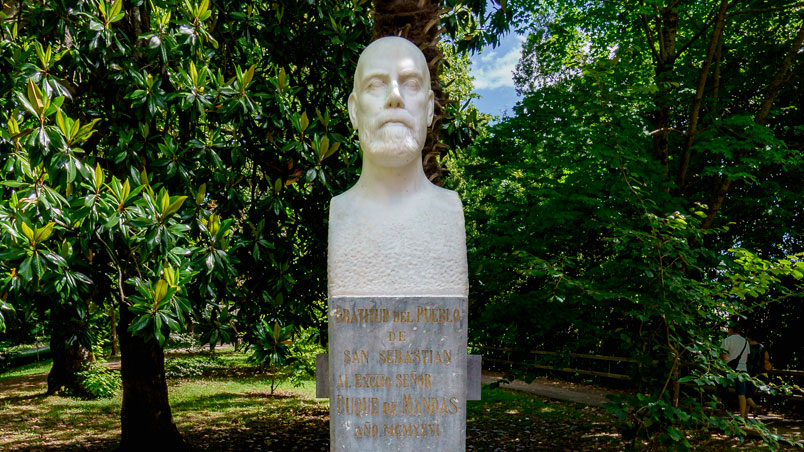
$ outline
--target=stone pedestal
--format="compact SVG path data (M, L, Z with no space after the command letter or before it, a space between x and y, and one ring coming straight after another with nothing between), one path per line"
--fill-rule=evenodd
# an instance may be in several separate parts
M331 451L423 451L456 452L465 450L465 431L467 380L467 300L463 297L338 297L329 300L329 382Z

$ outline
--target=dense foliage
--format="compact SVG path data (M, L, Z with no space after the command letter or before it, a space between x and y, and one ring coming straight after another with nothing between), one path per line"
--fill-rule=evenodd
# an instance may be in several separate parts
M365 2L216 2L202 1L137 2L73 1L19 4L10 20L4 20L0 54L2 65L0 108L5 126L0 134L4 179L1 193L3 310L48 314L52 325L72 324L66 337L55 338L68 355L90 359L75 347L91 348L89 312L108 306L119 313L124 382L124 407L128 388L126 367L138 353L152 354L159 374L161 347L171 332L197 326L210 344L237 334L252 338L261 319L286 324L321 326L325 317L326 210L331 193L343 190L354 173L358 151L347 124L345 103L354 63L370 32L369 11Z
M682 430L710 424L730 430L735 426L708 416L709 396L698 391L709 385L725 384L736 376L726 371L719 357L720 330L730 313L745 317L761 340L777 339L771 348L776 366L797 366L803 361L797 330L804 317L801 305L804 258L801 239L802 175L800 96L802 27L799 7L792 2L671 2L598 2L550 1L530 2L524 22L531 30L517 74L518 89L525 95L514 116L499 123L452 166L467 206L474 320L472 333L477 344L628 356L638 361L630 372L640 393L613 408L637 444L643 438L683 450L689 444Z

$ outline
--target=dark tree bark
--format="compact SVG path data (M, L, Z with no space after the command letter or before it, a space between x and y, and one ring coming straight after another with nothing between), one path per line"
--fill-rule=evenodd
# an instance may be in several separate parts
M53 362L51 369L48 375L48 394L54 394L63 389L67 389L74 394L81 394L82 392L76 372L80 371L84 365L92 361L93 357L90 349L86 348L78 339L81 335L85 334L88 327L85 323L77 318L75 310L72 306L55 303L51 309L50 320L52 330L50 340L50 345Z
M666 178L669 170L669 139L671 116L671 85L674 75L674 66L677 56L675 51L678 35L679 12L676 8L676 2L672 2L669 6L656 11L656 15L650 20L643 15L643 24L655 61L655 80L659 90L654 100L656 108L652 120L653 158L662 164Z
M446 151L447 146L439 142L438 133L446 116L445 107L449 101L440 84L439 77L441 67L440 63L443 56L437 47L443 29L440 27L441 1L437 0L374 0L374 11L373 40L386 36L400 36L408 39L421 49L428 64L435 103L433 123L428 130L426 142L422 151L423 164L425 173L432 182L441 185L445 169L439 165L438 160Z
M187 447L173 421L168 398L168 393L164 370L164 351L154 340L146 341L141 337L132 335L128 330L128 326L135 317L124 305L120 311L120 321L118 328L121 352L121 373L123 384L123 396L121 414L121 442L118 452L159 450L172 451L186 451Z
M111 316L111 351L110 356L115 357L119 355L118 345L117 328L117 308L113 307L110 312Z

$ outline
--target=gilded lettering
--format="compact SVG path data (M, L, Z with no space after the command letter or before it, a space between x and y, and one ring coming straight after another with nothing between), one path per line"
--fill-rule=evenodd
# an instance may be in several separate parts
M375 415L379 413L379 399L375 397L345 397L342 395L338 395L336 399L336 410L339 415L350 415L358 417L371 415Z
M368 363L369 355L366 350L357 350L353 351L349 350L344 350L344 364L359 364Z
M417 306L416 319L417 322L432 323L441 323L460 322L460 310L455 309L451 312L446 308L435 308L423 306Z
M354 323L385 323L390 321L390 311L387 309L378 309L374 308L364 309L350 309L339 306L336 306L334 314L335 322L338 323L345 323L349 324Z
M403 397L401 414L406 415L433 415L437 414L446 415L456 414L459 409L458 399L453 397L449 399L445 398L425 397L414 399L412 394L405 394Z
M381 374L356 374L354 376L354 382L355 388L384 388L391 387L392 383L392 379L390 376Z
M350 386L348 382L348 375L339 375L338 377L338 381L336 385L336 388L341 389L341 388L346 389L350 388Z
M430 374L422 374L415 372L408 374L397 374L395 388L432 388L432 379Z
M379 427L380 426L367 422L363 424L358 424L355 429L355 433L354 434L355 438L364 438L377 437L379 434Z
M433 424L384 424L383 429L383 437L401 438L410 437L415 438L440 437L440 428L439 424L435 423Z
M408 350L406 351L395 349L378 350L378 364L451 364L452 360L452 350Z

